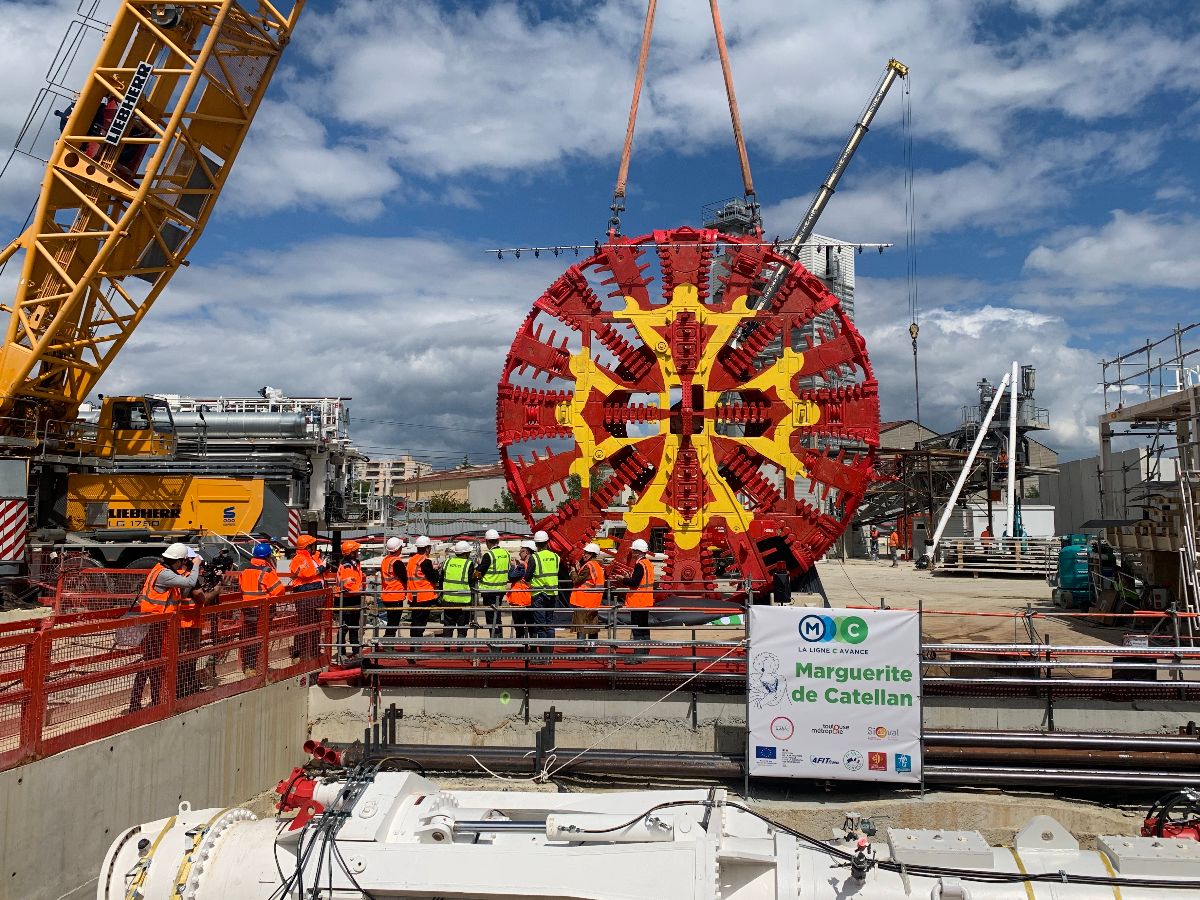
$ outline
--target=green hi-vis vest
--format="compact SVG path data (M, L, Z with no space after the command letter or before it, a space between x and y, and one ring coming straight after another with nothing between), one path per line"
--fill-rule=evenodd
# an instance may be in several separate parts
M533 578L529 580L531 591L535 593L554 592L558 590L558 578L560 563L558 555L549 549L537 551L534 555L537 562L536 571Z
M455 556L446 561L443 571L443 601L448 604L469 604L472 599L469 578L472 564L470 558Z
M488 570L482 577L480 583L480 590L486 592L495 592L502 593L506 591L508 586L509 552L504 549L498 547L487 550L487 555L490 561Z

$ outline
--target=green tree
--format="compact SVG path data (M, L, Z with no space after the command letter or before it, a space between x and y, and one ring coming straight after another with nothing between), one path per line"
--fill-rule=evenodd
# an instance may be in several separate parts
M499 497L490 510L480 510L482 511L505 512L517 512L518 508L514 498L508 490L504 489Z
M468 501L456 499L449 491L444 491L428 495L429 513L462 513L471 511Z

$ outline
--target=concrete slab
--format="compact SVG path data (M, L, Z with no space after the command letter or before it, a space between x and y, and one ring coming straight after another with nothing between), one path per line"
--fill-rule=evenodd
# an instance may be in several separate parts
M0 773L0 899L45 900L91 896L98 867L111 841L126 827L170 814L185 798L196 808L233 805L272 786L299 761L306 730L307 689L288 681L237 696L159 722Z

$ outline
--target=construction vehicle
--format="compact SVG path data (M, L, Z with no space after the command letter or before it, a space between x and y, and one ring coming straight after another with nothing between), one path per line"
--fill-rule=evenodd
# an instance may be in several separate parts
M279 459L265 461L249 443L243 459L217 458L207 447L216 438L230 438L228 424L182 408L183 422L163 397L107 397L81 420L76 416L114 359L202 234L305 1L243 4L233 0L173 3L121 0L96 58L77 95L50 81L55 96L64 100L61 132L49 153L40 196L25 232L0 252L0 266L21 266L0 361L0 571L15 575L29 565L27 531L36 546L64 542L108 563L153 552L149 546L175 530L229 532L269 526L277 536L287 533L290 492L270 489L282 466ZM62 72L79 48L68 38L51 72ZM113 552L112 546L135 534L149 543ZM81 10L87 29L96 28L95 10ZM313 474L318 462L306 457L298 465ZM91 538L67 532L100 526Z

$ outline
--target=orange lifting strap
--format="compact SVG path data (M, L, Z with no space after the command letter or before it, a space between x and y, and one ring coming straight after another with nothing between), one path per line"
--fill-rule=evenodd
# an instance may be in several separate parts
M648 1L627 127L614 194L610 224L610 235L620 234L620 213L624 211L624 203L633 138L656 10L657 0ZM710 8L721 67L724 80L735 143L739 158L745 197L749 199L757 224L758 210L746 146L736 99L726 43L717 0L709 0Z

